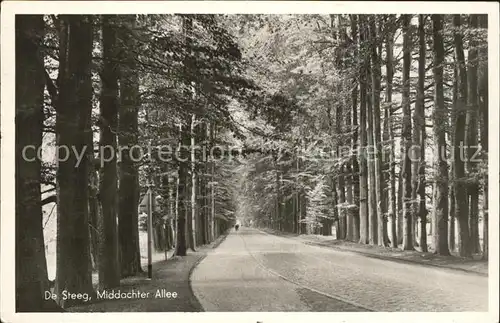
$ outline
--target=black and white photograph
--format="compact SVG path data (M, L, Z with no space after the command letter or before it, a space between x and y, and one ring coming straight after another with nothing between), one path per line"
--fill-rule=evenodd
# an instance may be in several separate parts
M285 312L324 313L318 321L370 321L379 316L358 316L366 312L414 313L398 317L397 321L422 321L424 314L448 313L427 319L448 322L498 322L498 253L499 169L498 151L499 5L495 2L455 2L201 1L25 1L2 2L1 213L1 257L2 322L22 322L47 318L35 314L48 312L63 323L83 313L163 313L154 320L207 322L208 316L167 316L214 311L213 322L276 322L289 319ZM86 316L86 320L109 320L109 316ZM300 316L300 321L315 320L315 316Z

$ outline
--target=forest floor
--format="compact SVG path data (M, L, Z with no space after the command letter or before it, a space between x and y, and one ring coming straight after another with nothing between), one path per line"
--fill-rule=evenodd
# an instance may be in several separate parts
M153 263L153 277L151 280L147 278L147 270L137 276L122 279L120 286L113 290L122 293L133 291L141 293L148 293L148 297L144 298L130 298L114 300L102 299L89 302L89 304L76 306L68 308L67 311L72 312L198 312L203 311L203 309L193 293L191 287L189 278L192 271L201 260L203 260L209 250L215 248L224 240L228 233L221 235L214 243L198 247L196 253L189 249L186 257L180 257L176 256L165 260Z
M488 276L488 262L480 258L480 255L474 255L473 259L460 258L455 252L452 256L442 256L429 252L423 253L419 251L404 251L398 248L385 247L370 245L364 245L348 241L336 240L331 236L296 234L282 232L265 228L260 230L267 233L298 240L308 244L331 248L341 251L352 252L358 253L366 256L386 260L413 263L423 265L440 267L467 272L477 274L483 276Z

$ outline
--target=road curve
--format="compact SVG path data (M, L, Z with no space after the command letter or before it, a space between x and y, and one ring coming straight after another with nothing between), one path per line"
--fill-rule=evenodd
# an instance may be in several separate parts
M206 311L410 311L414 312L423 311L488 311L488 278L466 273L452 271L434 267L428 267L369 258L362 255L304 244L298 241L267 234L251 228L242 228L236 232L232 232L220 246L209 253L193 272L191 279L191 285L194 293Z

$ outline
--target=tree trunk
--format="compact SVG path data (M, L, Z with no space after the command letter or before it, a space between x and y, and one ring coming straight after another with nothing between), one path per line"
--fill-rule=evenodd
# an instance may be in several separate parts
M466 125L466 136L465 140L466 152L466 162L467 171L472 177L467 188L467 192L470 197L469 214L470 240L472 253L480 253L479 230L479 182L474 175L477 171L477 161L476 152L478 144L477 134L478 130L477 126L478 120L478 72L477 61L478 57L476 48L478 44L474 37L469 40L468 61L468 87ZM472 14L470 17L470 26L473 30L478 28L478 15Z
M443 76L444 50L442 32L443 28L442 19L442 15L432 15L433 35L433 71L435 84L434 103L435 106L432 117L433 121L433 133L435 157L435 177L433 206L434 218L434 245L436 253L442 255L449 255L447 239L448 193L448 167L446 157L446 142L445 137L446 133L445 124L448 115L444 100L443 85Z
M365 55L362 59L363 63L360 69L360 145L360 152L359 157L360 173L359 177L360 181L359 205L360 231L360 238L359 242L362 244L369 244L368 207L368 174L366 150L367 142L367 132L366 128L367 120L366 116L367 110L367 59ZM363 53L365 53L365 19L363 15L359 15L360 44Z
M62 292L66 291L75 293L92 292L88 222L88 208L89 194L88 189L89 175L87 158L83 158L79 161L75 152L85 152L87 141L85 130L90 129L92 102L91 65L92 41L92 22L90 16L68 16L62 19L67 19L68 33L68 43L67 57L59 63L65 72L61 77L59 87L59 99L57 105L56 132L58 138L57 147L67 147L68 151L66 160L59 158L56 179L58 196L57 273L55 291L58 296L59 305L66 307L82 302L81 300L63 300Z
M412 201L412 188L411 181L412 175L410 153L412 143L411 132L410 90L410 77L411 55L411 44L410 15L403 15L403 82L402 97L403 117L402 140L402 167L403 205L404 233L403 236L403 250L414 250L413 244L414 240L412 226L413 228Z
M347 164L346 175L346 200L348 205L348 209L346 211L347 220L346 223L346 240L350 241L354 241L353 239L354 231L353 233L354 225L354 218L352 208L353 202L354 204L353 197L353 187L352 172L351 168L349 164Z
M360 190L359 164L355 152L352 158L352 170L351 174L352 178L352 187L353 203L351 211L352 221L352 235L351 240L357 242L360 240L359 216ZM357 78L353 78L353 88L351 93L352 113L352 130L353 134L352 141L352 151L356 152L358 148L358 106L358 82ZM358 44L358 28L357 15L350 15L351 19L351 30L354 47L354 59L359 59Z
M449 250L454 252L456 248L456 232L455 228L456 224L455 195L454 183L453 185L450 187L449 210L448 240ZM455 113L457 109L458 99L458 69L454 65L453 72L453 80L452 103L452 107L451 118L454 122L450 132L450 142L455 144L454 132L456 116ZM455 162L452 160L450 170L450 179L453 184L455 181Z
M388 162L387 168L389 173L389 192L388 190L389 202L388 215L391 219L391 246L396 249L398 245L397 222L396 193L395 158L395 152L394 135L393 131L394 127L392 108L392 100L393 78L394 73L393 66L393 59L394 29L392 29L386 33L386 52L387 56L386 63L386 68L387 82L385 99L386 101L386 105L384 119L386 122L384 128L387 128L387 137L384 137L384 141L389 141ZM394 28L395 15L389 15L388 28Z
M104 62L102 74L102 87L100 108L101 112L101 128L100 157L102 169L100 188L100 197L102 208L102 212L99 229L100 233L99 272L99 286L103 289L119 286L120 282L120 273L118 253L117 214L117 162L115 156L117 149L117 140L116 136L117 130L118 105L118 80L116 58L117 49L116 38L116 33L113 25L115 17L109 16L102 16L102 26L103 58Z
M123 44L123 51L126 56L122 58L126 63L121 66L120 75L120 94L119 125L119 135L118 140L121 150L121 160L119 172L120 176L118 213L119 219L118 232L119 238L121 277L134 276L137 272L142 272L139 246L138 205L140 197L138 179L138 167L136 163L141 158L137 154L133 156L130 148L138 144L138 122L139 98L139 83L137 70L135 49L136 43L135 39L128 30L119 35ZM136 24L134 15L127 15L122 18L125 25L129 30L134 30Z
M188 228L189 240L190 246L193 251L196 251L196 228L197 206L196 200L197 180L196 168L195 145L195 127L196 119L194 113L191 117L190 130L190 142L191 150L190 159L191 171L190 175L191 179L191 208L190 217L188 217Z
M425 15L420 14L419 17L419 25L418 29L419 43L418 77L417 98L417 104L415 104L413 141L418 147L418 156L414 156L412 173L413 177L412 197L415 202L415 213L420 220L420 240L419 242L422 252L427 252L427 232L426 227L427 223L426 218L427 217L425 189L425 142L426 138L425 115L425 107L424 103L425 91L424 87L425 83L426 46L425 37ZM419 204L416 203L417 195L419 196Z
M403 212L403 198L404 194L402 175L402 165L401 165L399 173L397 177L398 177L398 181L397 202L397 243L398 245L403 243L403 229L404 225Z
M30 312L61 311L60 307L52 300L44 301L44 293L48 288L47 266L43 233L43 221L40 184L41 180L41 161L36 156L36 151L42 144L42 139L44 92L44 72L43 57L40 48L43 39L44 23L42 15L18 15L15 19L15 48L16 54L15 67L16 71L15 96L15 157L16 163L15 180L15 250L16 312Z
M376 189L368 190L368 204L369 218L368 222L369 232L369 243L373 245L378 244L378 227L376 184L375 161L376 157L375 150L375 145L373 125L374 121L373 104L371 97L373 90L367 85L369 92L367 96L367 140L368 144L366 158L367 156L368 172L368 187L372 187ZM370 59L368 56L367 61L367 83L371 78L372 73L370 66Z
M188 210L187 204L188 194L188 181L189 171L188 167L189 153L186 149L190 143L189 129L185 121L180 127L180 140L177 155L178 166L177 193L176 201L177 209L177 230L176 234L177 238L176 245L176 255L181 256L186 256L187 248L187 243L186 239L187 227L186 222Z
M479 68L479 82L478 86L479 104L479 108L481 124L480 133L480 141L481 145L483 162L487 168L488 164L488 49L486 43L479 51L480 56L484 60ZM483 203L482 207L483 215L483 259L488 260L488 241L489 243L488 234L488 173L487 171L483 173ZM487 15L479 15L479 27L486 29L485 32L487 32L488 24Z
M338 177L336 186L337 192L337 198L338 220L339 236L336 238L342 240L346 239L346 218L345 220L346 214L345 204L346 196L345 190L344 171L342 166Z
M346 196L347 208L345 211L346 219L345 223L346 231L346 235L345 239L349 241L353 241L354 229L354 217L355 217L352 206L354 202L353 197L353 180L352 167L351 167L353 158L349 158L345 164L345 174ZM351 124L352 123L351 116L351 111L347 111L346 116L345 122L345 126L349 132L353 131ZM352 141L349 136L345 145L352 149ZM349 156L341 156L341 158L346 158ZM347 99L346 101L346 107L347 105Z
M177 222L176 219L176 202L175 204L176 198L175 200L176 192L176 182L174 177L173 176L169 176L168 181L168 187L169 203L168 203L170 218L170 227L171 245L175 252L176 240L176 233L177 231L175 227Z
M376 212L377 218L376 222L377 238L374 244L378 244L380 246L385 246L386 244L385 237L386 227L385 215L385 201L383 198L385 184L382 171L382 156L381 127L380 92L381 84L381 64L379 55L377 53L377 45L378 47L376 20L375 15L371 15L370 22L371 63L372 64L371 75L372 90L371 95L373 107L373 148L376 152L372 157L374 161L374 176L376 208Z
M163 221L164 223L164 228L163 228L165 239L165 256L167 256L167 251L171 249L172 245L171 237L170 224L170 219L171 215L170 208L170 193L169 177L167 173L168 169L164 166L163 171L164 172L161 177L161 190L162 194L161 194L163 202L162 205L163 214L165 218Z
M455 251L455 234L456 236L455 229L455 196L453 187L450 188L449 209L449 215L448 236L448 242L450 251L453 252ZM451 172L452 170L453 172L453 166L452 168Z
M281 186L281 180L280 176L281 176L278 164L279 160L279 157L275 156L274 157L275 178L276 192L276 213L275 222L277 226L274 228L277 230L282 230L282 207Z
M468 195L466 189L466 180L463 151L466 132L467 100L467 79L462 36L457 30L454 34L455 54L458 76L457 80L458 84L458 95L454 113L455 117L454 140L454 172L455 208L458 225L458 248L459 252L462 257L471 257L471 250L468 217ZM460 15L454 15L453 22L455 28L460 28L461 22Z
M98 171L93 164L89 168L89 234L90 242L91 264L93 272L98 270L98 267L99 235L98 226L98 219L100 216L100 207L98 198L99 184L99 180ZM94 154L93 133L91 129L87 134L88 140L88 150L91 150L89 161L94 161Z
M209 206L210 207L209 214L209 232L210 238L213 242L216 238L215 233L215 202L214 198L215 190L214 178L215 172L215 163L213 159L209 159L210 161L209 165L210 171ZM210 142L211 148L214 144L215 134L213 126L209 124L208 135Z

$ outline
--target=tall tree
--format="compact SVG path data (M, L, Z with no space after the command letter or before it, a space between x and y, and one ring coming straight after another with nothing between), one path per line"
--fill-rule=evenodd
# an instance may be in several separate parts
M360 72L360 136L359 140L360 152L359 156L360 174L360 193L359 197L360 205L360 243L365 244L369 244L369 235L368 202L368 172L366 151L367 141L367 131L365 126L367 123L366 112L367 114L367 64L368 62L365 54L366 52L366 31L366 20L363 15L359 15L358 18L359 23L361 63Z
M479 68L479 80L478 84L479 106L481 126L480 131L480 141L483 154L484 167L487 168L488 164L488 83L488 48L486 43L486 46L482 46L479 52L482 62ZM488 235L488 172L487 171L483 173L483 205L482 209L483 213L483 259L488 260L488 244L489 242ZM478 19L480 28L487 30L488 26L488 15L480 15Z
M119 31L118 38L121 42L120 50L122 63L120 67L120 98L118 140L120 146L121 156L119 171L119 179L118 230L120 250L121 277L130 276L142 271L139 246L138 209L139 195L138 166L136 162L140 156L134 155L133 147L138 144L138 122L139 98L139 85L136 49L137 38L132 34L136 26L136 15L126 15L121 18L123 24Z
M193 113L191 116L190 129L190 145L191 149L190 154L190 161L191 169L190 173L191 181L191 206L190 219L188 227L189 239L190 246L193 251L196 251L196 247L197 241L196 237L197 229L197 220L196 222L197 214L197 177L195 145L195 138L196 117ZM190 32L188 28L188 32Z
M480 253L479 232L479 180L477 174L477 159L476 154L478 142L477 136L478 128L478 86L478 55L477 48L478 44L474 36L469 39L468 62L468 84L466 124L465 130L466 132L465 143L466 151L466 163L467 171L470 177L468 181L467 193L470 199L469 210L469 218L471 253ZM478 15L472 14L469 21L470 28L474 30L478 28Z
M351 239L356 242L359 241L359 235L360 231L359 224L359 214L360 192L360 187L359 164L355 154L353 154L352 161L352 170L353 202L355 207L352 208L352 235ZM359 133L358 128L359 127L358 120L358 102L359 82L355 76L353 78L353 85L351 94L352 112L352 149L355 153L359 148L358 137ZM357 15L351 13L350 17L351 27L351 37L353 41L353 61L358 61L359 57L358 46L358 23Z
M67 28L67 32L62 34L66 38L67 44L59 49L68 53L60 58L60 71L64 71L59 77L59 93L57 107L56 130L58 147L66 147L67 158L58 160L57 177L58 214L57 257L57 271L55 288L61 307L68 307L83 300L63 299L61 292L65 291L74 293L91 292L92 288L89 238L88 221L88 159L84 156L79 160L77 154L85 153L87 143L86 132L90 129L92 101L91 65L92 59L93 37L92 16L71 15L60 18Z
M393 63L394 59L393 54L395 26L395 15L390 15L386 24L387 28L385 46L386 44L386 78L387 80L385 96L385 103L386 105L384 115L385 128L387 128L387 137L384 137L384 141L389 141L389 145L390 147L388 152L389 156L388 160L389 184L389 204L388 213L391 218L391 246L396 249L398 245L397 224L396 190L395 157L394 130L394 120L392 109L392 98L393 84L394 68Z
M375 188L377 223L377 228L378 245L385 246L386 241L384 240L385 234L385 201L383 197L384 188L385 184L382 169L382 156L383 146L381 140L381 111L380 107L381 69L381 62L379 53L377 53L377 46L379 42L377 35L377 19L375 15L371 15L369 28L370 30L370 34L372 74L372 91L371 95L373 107L373 149L376 151L373 157L374 161L375 179Z
M100 180L100 197L102 212L99 222L100 239L99 254L99 284L101 288L110 288L118 286L120 282L120 273L118 247L117 220L118 193L117 180L117 162L116 158L117 146L118 114L119 109L118 92L118 72L117 53L116 16L102 15L102 38L103 66L101 76L102 88L100 102L100 158L102 166Z
M403 81L402 97L403 117L402 140L402 163L403 199L403 215L404 223L403 246L403 250L413 250L413 237L412 230L413 222L412 207L411 168L410 149L412 144L411 131L410 93L410 77L411 55L411 32L410 27L411 15L403 15L402 19L403 29Z
M449 201L449 212L448 235L448 243L450 251L454 252L456 248L455 242L456 234L455 225L456 227L455 197L455 193L454 184L450 188ZM458 73L456 63L453 67L453 79L452 102L452 108L451 117L455 122L455 111L457 111L458 97ZM450 180L454 183L455 170L455 164L452 160L450 170ZM456 125L454 121L452 128L450 132L450 142L455 144L454 134Z
M58 311L58 307L53 300L45 301L44 294L48 287L47 267L43 231L43 223L41 193L40 187L41 179L41 161L36 155L36 150L42 145L44 74L43 57L41 49L41 44L43 40L44 24L43 15L17 15L15 19L15 47L16 52L15 69L16 74L15 93L15 189L15 277L16 299L15 308L17 312L27 312Z
M369 85L373 72L371 66L370 45L370 32L369 21L366 21L365 36L368 44L366 50L366 67L367 91L368 93L366 98L367 104L367 149L368 183L369 187L376 187L376 171L375 167L376 149L374 135L374 113L373 90ZM369 244L377 244L378 240L377 219L377 189L368 190L368 208L369 218L368 222L369 232Z
M455 28L454 37L454 43L456 66L458 76L457 80L458 84L458 93L454 114L455 118L454 137L454 182L455 207L456 217L458 224L458 248L461 256L466 257L471 256L470 239L468 217L468 203L466 182L465 165L464 160L465 156L464 147L466 131L467 101L467 78L465 60L463 46L463 37L461 29L461 15L453 15L453 24Z
M425 105L424 101L425 93L425 77L426 51L425 28L426 16L421 14L418 17L419 20L418 31L419 44L418 75L417 98L414 114L413 141L418 148L418 156L414 156L412 174L413 178L412 183L412 198L415 202L415 206L414 211L420 219L420 240L419 242L422 252L427 252L427 243L426 216L427 218L425 187L425 140L426 136L425 119ZM417 194L419 198L419 202L417 205Z
M177 230L176 234L177 238L176 245L176 255L181 256L186 256L187 246L186 236L187 230L187 226L186 222L188 210L187 199L188 201L188 178L189 166L188 161L189 157L189 153L186 148L190 146L189 128L187 124L183 123L179 126L180 138L179 147L177 153L178 168L177 187L177 196L176 200L177 208Z
M443 19L442 15L435 14L431 16L433 36L433 72L435 85L434 88L434 103L435 107L432 115L433 125L434 152L434 166L435 170L434 179L434 190L433 209L434 223L435 231L433 229L435 253L442 255L449 255L447 238L448 195L448 167L446 157L446 127L447 111L444 99L443 80L444 49L442 31L443 33Z

